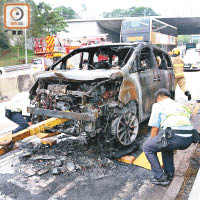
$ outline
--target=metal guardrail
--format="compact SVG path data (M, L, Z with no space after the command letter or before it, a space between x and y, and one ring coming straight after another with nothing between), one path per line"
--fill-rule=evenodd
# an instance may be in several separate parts
M18 71L19 70L30 69L31 67L31 65L29 64L20 64L22 65L17 65L2 67L0 67L0 75L3 74L5 74L7 72Z

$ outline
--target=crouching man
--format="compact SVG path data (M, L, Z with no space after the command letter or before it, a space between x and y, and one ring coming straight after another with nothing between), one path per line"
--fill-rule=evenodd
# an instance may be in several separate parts
M27 92L22 92L17 95L10 101L6 107L5 112L5 116L10 120L17 124L18 126L16 129L12 130L12 134L16 133L28 127L29 126L30 118L30 113L27 112L27 108L30 104L29 93Z
M194 131L190 121L190 111L186 107L179 103L171 99L170 92L166 89L160 89L156 92L155 97L156 102L157 103L153 104L152 111L148 125L152 127L151 132L151 138L146 141L143 146L143 150L147 158L151 165L152 170L154 177L152 180L152 184L163 185L168 185L173 178L175 169L174 168L173 154L173 150L182 150L188 148L192 144L193 140L193 133ZM161 152L163 161L164 169L162 169L158 160L157 152Z

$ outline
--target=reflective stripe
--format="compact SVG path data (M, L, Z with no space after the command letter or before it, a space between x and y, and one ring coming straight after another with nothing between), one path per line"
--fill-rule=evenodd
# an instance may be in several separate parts
M167 122L173 126L190 126L191 124L190 119L189 121L190 116L188 114L184 113L176 113L168 115L164 121L162 123L163 126L164 122L167 123Z
M14 109L10 106L6 106L6 110L7 109L11 110L11 112L21 112L23 110L19 108Z
M184 64L173 64L174 67L184 67Z
M189 118L190 117L190 113L186 110L187 113L183 112L179 112L170 114L166 117L166 119L172 116L181 116Z
M191 122L186 120L179 120L174 124L177 126L184 126L182 125L187 126L185 125L190 126L191 124Z
M184 76L184 73L175 73L175 77L180 77Z
M192 114L191 110L186 107L187 106L182 106L188 114L190 118L191 112Z
M180 116L176 115L177 116L171 116L167 118L161 123L161 127L166 127L164 126L168 127L167 126L173 127L182 126L191 126L191 123L188 117L184 116Z
M20 109L11 109L11 112L22 112L22 110Z
M175 134L176 136L185 137L192 137L192 134Z
M186 111L184 112L178 112L167 115L165 120L162 122L161 126L163 126L167 121L171 123L168 123L172 126L182 126L186 125L190 126L191 124L190 120L188 119L190 119L190 115L191 113L189 109L187 107L183 106L181 107ZM169 118L173 118L171 119L172 121L170 122ZM173 119L174 116L174 121Z

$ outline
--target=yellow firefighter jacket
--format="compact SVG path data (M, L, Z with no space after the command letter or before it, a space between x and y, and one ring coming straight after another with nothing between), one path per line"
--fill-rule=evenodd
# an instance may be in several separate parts
M181 60L180 56L176 56L178 57L172 57L172 61L175 77L176 78L180 78L184 77L184 63L182 59Z

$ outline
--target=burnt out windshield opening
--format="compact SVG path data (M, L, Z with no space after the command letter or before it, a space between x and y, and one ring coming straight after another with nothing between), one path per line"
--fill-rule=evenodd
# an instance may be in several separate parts
M134 50L133 46L114 46L110 47L106 46L103 46L103 47L83 49L83 50L78 52L67 59L63 63L61 69L73 69L86 70L107 69L119 69L123 67L128 61L130 57Z

